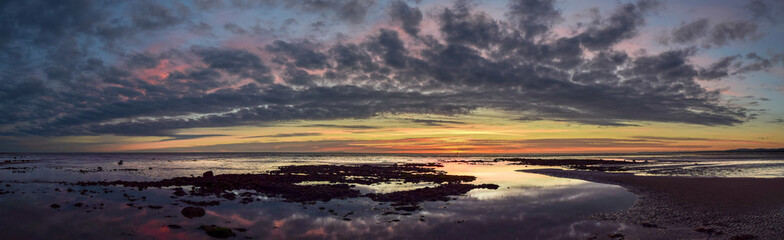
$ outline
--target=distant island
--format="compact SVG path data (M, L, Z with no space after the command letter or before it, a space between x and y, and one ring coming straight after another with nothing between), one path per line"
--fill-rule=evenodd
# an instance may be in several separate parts
M758 148L752 149L744 148L740 148L738 149L726 150L722 152L784 152L784 148Z
M722 150L700 151L686 151L664 152L638 152L638 154L661 154L682 153L750 153L754 152L761 153L773 153L784 152L784 148L756 148L752 149L746 148L741 148L737 149Z

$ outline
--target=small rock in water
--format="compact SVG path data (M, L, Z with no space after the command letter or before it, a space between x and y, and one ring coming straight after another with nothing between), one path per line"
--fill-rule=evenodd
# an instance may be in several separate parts
M123 161L121 160L116 163L119 165L123 165Z
M757 237L753 235L749 234L742 234L740 235L736 235L730 238L730 240L750 240L757 239Z
M214 225L203 225L198 229L201 229L205 231L209 236L217 238L227 238L232 237L237 235L231 230L231 229Z
M56 204L51 204L50 207L55 209L60 208L60 205Z
M179 225L173 224L171 224L167 226L168 228L173 229L179 229L183 228Z
M177 188L173 194L177 196L183 196L188 194L181 188Z
M203 217L206 213L204 209L199 207L186 207L182 209L181 214L187 218L191 219L189 218Z
M611 239L617 239L621 240L625 239L625 236L623 234L619 233L614 233L616 234L608 234L607 236Z

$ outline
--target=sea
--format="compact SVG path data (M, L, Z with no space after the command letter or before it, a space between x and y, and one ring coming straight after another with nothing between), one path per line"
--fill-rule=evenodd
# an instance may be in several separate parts
M620 186L528 173L519 170L551 167L518 165L497 158L572 159L597 159L641 163L629 168L627 172L640 175L705 177L784 178L784 155L780 152L682 152L670 153L492 155L488 154L471 155L310 153L0 153L0 239L209 239L215 237L205 233L205 226L217 226L230 229L236 239L604 239L641 226L604 220L600 216L629 209L638 197ZM450 175L465 175L477 177L471 184L496 184L498 189L479 188L438 201L423 201L415 211L398 211L392 203L375 201L362 197L310 202L293 202L273 196L257 196L249 203L207 196L173 197L171 188L135 188L112 185L79 185L78 182L156 181L178 177L202 176L207 170L215 174L259 174L294 165L386 165L412 163L433 165L435 170ZM399 182L387 182L352 186L363 194L407 191L435 186L426 184ZM188 205L182 199L197 201L219 201L217 205L200 207L205 210L204 217L186 218L181 211Z

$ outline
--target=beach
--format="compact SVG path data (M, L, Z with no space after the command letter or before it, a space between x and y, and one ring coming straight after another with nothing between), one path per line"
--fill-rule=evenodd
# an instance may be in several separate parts
M557 177L570 178L622 186L638 196L637 200L631 208L615 213L594 216L600 219L629 222L639 224L651 229L684 228L698 232L706 233L714 238L747 239L775 239L784 235L784 200L784 179L692 177L652 176L638 176L627 173L617 173L590 171L574 171L555 169L522 170L522 171ZM645 233L666 236L677 235L679 231L642 231Z

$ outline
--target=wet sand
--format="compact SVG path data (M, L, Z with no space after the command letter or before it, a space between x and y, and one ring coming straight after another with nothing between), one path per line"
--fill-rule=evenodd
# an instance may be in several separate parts
M615 213L598 215L593 218L638 224L648 229L637 234L648 234L662 238L677 237L679 230L682 237L685 231L694 231L688 235L693 236L694 232L699 233L710 239L781 239L784 235L784 178L732 178L653 176L636 176L630 173L614 173L594 171L575 171L554 169L520 170L520 171L557 177L578 179L621 186L638 195L638 199L630 209Z

